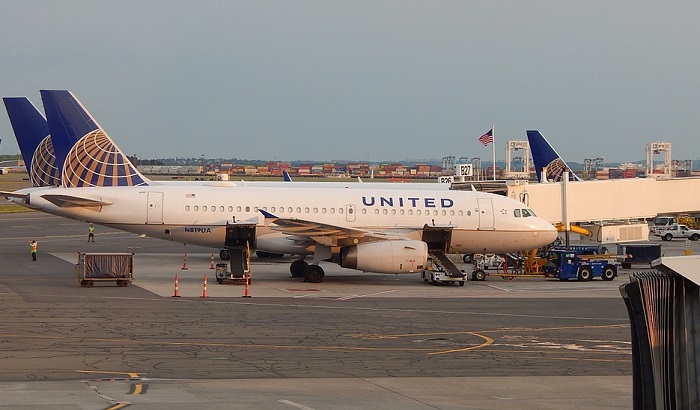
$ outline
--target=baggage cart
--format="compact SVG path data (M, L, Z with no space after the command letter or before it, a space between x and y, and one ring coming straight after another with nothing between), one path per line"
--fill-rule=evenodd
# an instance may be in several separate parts
M110 282L115 282L118 287L127 287L133 280L133 253L87 253L81 252L78 256L78 262L75 267L78 283L83 287L92 287L94 283L103 281Z

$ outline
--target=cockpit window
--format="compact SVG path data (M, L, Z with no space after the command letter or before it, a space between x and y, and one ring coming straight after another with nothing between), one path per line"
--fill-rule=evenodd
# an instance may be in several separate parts
M522 213L523 217L535 217L536 215L533 210L527 209L522 209Z
M519 209L514 209L514 215L517 219L517 217L521 217L521 210Z

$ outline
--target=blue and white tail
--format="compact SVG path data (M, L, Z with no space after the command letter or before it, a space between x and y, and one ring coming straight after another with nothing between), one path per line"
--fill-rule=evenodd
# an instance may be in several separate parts
M68 90L40 90L49 127L52 137L58 165L62 171L61 176L62 187L114 186L137 186L148 185L148 179L143 176L116 145L77 98Z
M61 177L60 167L56 162L56 157L52 140L47 122L39 110L25 97L4 97L3 100L19 146L32 186L38 187L45 186L56 186L61 184L60 175Z
M580 181L581 179L571 171L570 167L568 166L541 133L537 130L526 130L534 165L536 170L537 180L541 182L548 181L560 182L563 178L563 171L569 170L569 181ZM546 168L546 175L542 177L542 170Z

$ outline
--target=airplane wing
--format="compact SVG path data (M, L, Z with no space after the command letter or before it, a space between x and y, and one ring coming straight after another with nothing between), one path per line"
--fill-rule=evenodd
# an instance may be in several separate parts
M107 201L97 200L89 198L84 198L70 195L52 194L45 194L40 196L48 201L59 207L99 207L113 204L113 202Z
M291 218L280 218L262 210L261 211L265 217L266 223L271 223L270 228L291 236L297 240L310 239L323 245L330 246L349 246L361 243L380 241L410 239L404 236L395 234L389 234L362 229L346 227L299 219Z

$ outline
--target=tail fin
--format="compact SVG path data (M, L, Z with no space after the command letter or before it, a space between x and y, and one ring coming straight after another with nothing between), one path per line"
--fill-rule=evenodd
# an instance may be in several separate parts
M569 181L578 181L582 179L573 173L568 165L563 160L541 133L537 130L526 130L529 142L530 150L532 155L538 181L553 181L558 182L562 180L564 171L569 170ZM544 178L542 175L542 171L545 167L547 172Z
M40 90L52 138L55 142L55 150L58 164L62 172L61 178L63 186L70 187L105 186L133 186L148 185L147 179L138 171L77 98L68 90Z
M56 162L56 157L47 121L38 109L25 97L5 97L3 100L19 146L25 162L32 186L54 186L60 184L60 167Z
M285 170L282 171L283 175L283 181L288 182L292 182L292 179L289 173Z

